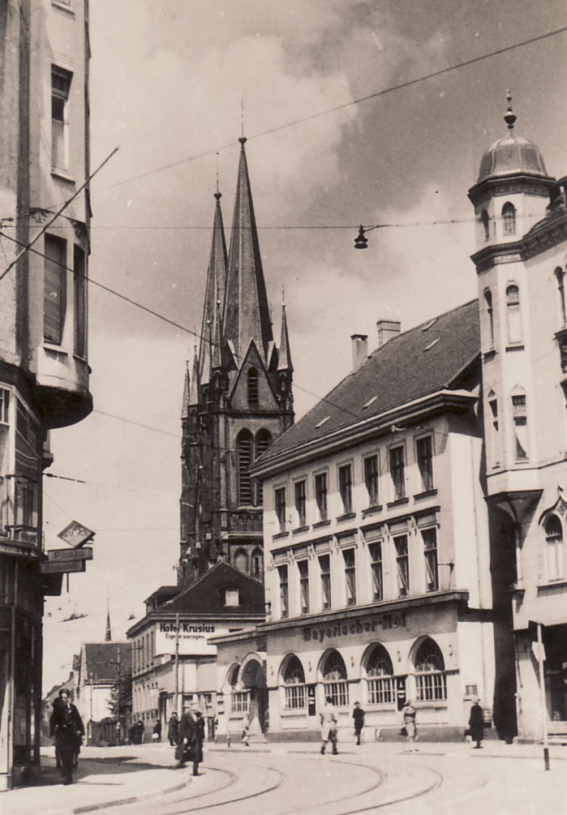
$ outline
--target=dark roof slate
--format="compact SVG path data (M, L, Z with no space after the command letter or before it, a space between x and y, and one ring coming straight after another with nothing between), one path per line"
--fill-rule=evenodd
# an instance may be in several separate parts
M392 339L371 354L362 366L347 376L323 399L274 443L258 461L267 465L271 459L307 442L322 438L330 433L366 418L378 415L443 389L449 389L461 374L480 354L479 303L474 300L428 321Z
M194 583L171 600L158 608L160 612L172 612L213 613L232 616L236 613L265 613L263 584L258 580L242 572L228 563L221 561L214 566ZM239 589L239 605L227 607L224 603L224 589Z
M84 651L85 663L80 670L85 681L91 681L95 683L114 682L118 679L118 657L120 653L120 671L122 676L131 668L132 660L132 648L131 643L107 642L99 643L84 643Z

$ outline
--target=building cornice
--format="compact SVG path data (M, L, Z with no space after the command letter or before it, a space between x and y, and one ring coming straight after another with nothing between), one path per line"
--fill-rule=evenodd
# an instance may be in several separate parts
M460 390L442 390L373 416L367 417L314 439L308 440L284 451L255 466L251 466L250 471L253 477L265 478L291 466L295 466L364 441L370 437L389 434L393 425L400 423L411 423L423 418L424 416L457 411L467 412L476 401L478 397L468 391Z

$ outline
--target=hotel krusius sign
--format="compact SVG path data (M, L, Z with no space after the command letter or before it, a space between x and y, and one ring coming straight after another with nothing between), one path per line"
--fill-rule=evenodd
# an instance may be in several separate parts
M393 613L386 613L374 618L349 622L344 621L334 622L334 624L303 626L303 638L305 642L315 641L323 643L324 641L355 636L406 627L406 615L405 611Z
M219 627L214 623L189 621L180 622L178 628L173 620L172 622L161 622L155 626L156 636L156 654L174 654L178 643L179 654L186 656L216 655L216 646L208 643L209 637L226 635L229 629Z

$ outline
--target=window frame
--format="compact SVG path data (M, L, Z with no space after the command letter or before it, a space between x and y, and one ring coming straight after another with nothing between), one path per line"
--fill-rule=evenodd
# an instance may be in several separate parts
M319 520L322 522L327 521L329 517L328 506L328 502L329 480L327 471L323 471L314 475L315 498L319 515ZM323 488L319 489L322 484Z
M351 461L337 466L337 470L339 494L342 504L342 515L350 515L353 511L353 465ZM343 478L343 473L348 473L348 478Z
M409 535L407 532L393 536L396 563L397 595L400 598L410 596L410 573L409 550ZM405 541L405 552L401 547L401 540Z
M559 516L554 513L545 520L544 530L546 546L545 551L545 571L547 582L563 581L565 577L565 571L564 567L565 561L563 525ZM549 532L548 527L552 521L556 521L559 526L559 532ZM550 568L553 561L554 569Z
M307 479L304 477L294 481L294 505L298 527L301 528L305 527L307 523Z
M435 483L433 463L434 461L434 442L433 433L432 433L415 438L415 450L416 462L421 482L421 488L420 492L430 492L435 490ZM423 445L428 442L429 444L429 456L424 456L421 454Z
M368 544L368 549L370 561L370 567L372 586L373 602L381 602L384 598L384 566L382 540L374 541ZM376 553L378 556L374 557Z
M274 509L276 518L279 524L279 532L282 533L287 530L287 491L285 486L279 486L274 488ZM283 501L279 500L283 495Z
M300 613L303 615L308 614L310 609L310 596L309 592L310 588L309 583L309 559L305 558L297 561L298 572L299 576L299 583Z
M62 171L66 173L69 169L69 140L69 131L70 127L69 120L70 92L73 80L73 73L59 65L51 64L51 160L52 172ZM54 116L54 109L61 107L61 116ZM57 87L54 77L58 79L62 86L65 82L67 87ZM55 122L60 123L56 127Z
M50 345L59 346L63 345L67 308L67 255L68 245L66 240L60 237L46 233L44 237L44 252L45 256L43 274L44 293L43 300L43 342ZM49 249L57 247L58 258L52 257ZM53 325L53 331L48 326L49 320ZM49 300L49 296L55 299Z
M503 224L503 236L511 236L516 235L516 217L517 213L516 208L513 203L507 200L502 207L501 213Z
M406 481L406 456L405 443L390 446L388 451L389 469L393 495L393 502L404 500L407 496ZM401 462L396 462L394 467L393 456L401 451ZM401 477L398 482L395 476L394 474L400 473Z
M423 553L425 565L425 589L426 593L439 591L440 586L439 575L438 536L438 530L436 526L431 526L420 529L423 545ZM427 540L433 538L433 541Z
M280 619L288 619L290 615L289 600L289 570L287 564L279 564L277 568L279 584Z
M523 338L521 311L521 297L519 285L513 281L509 281L506 285L505 293L506 297L506 316L508 341L509 345L521 345Z
M379 454L375 453L364 457L363 462L364 481L368 498L368 508L379 506ZM370 466L372 461L373 466Z
M350 546L341 550L342 554L344 567L345 585L345 604L347 607L356 606L357 599L356 582L356 547Z
M323 553L318 556L318 564L320 575L321 599L321 606L322 610L327 610L332 608L332 583L331 579L332 571L332 563L330 553ZM323 569L323 560L328 564L328 569Z

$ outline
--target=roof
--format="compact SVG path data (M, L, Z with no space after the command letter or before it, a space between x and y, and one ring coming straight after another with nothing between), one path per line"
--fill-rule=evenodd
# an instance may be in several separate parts
M160 607L159 612L173 612L214 613L233 616L237 613L264 613L265 609L264 598L264 590L262 582L242 572L228 563L221 561L214 566L201 577L171 600ZM239 605L227 607L225 602L224 590L231 589L239 589Z
M131 668L132 647L130 642L103 642L99 643L83 643L83 649L84 663L81 667L81 676L83 682L103 683L108 682L115 682L118 678L118 658L120 654L120 671L122 675Z
M259 459L260 466L266 466L271 460L305 443L320 439L337 430L381 414L430 394L457 386L459 375L464 373L480 355L479 300L474 300L439 316L395 337L373 352L359 368L347 376L322 400L273 444Z
M547 173L542 155L538 147L533 142L509 132L507 136L494 142L484 153L482 157L477 184L489 177L502 176L518 173L526 173L547 178Z

